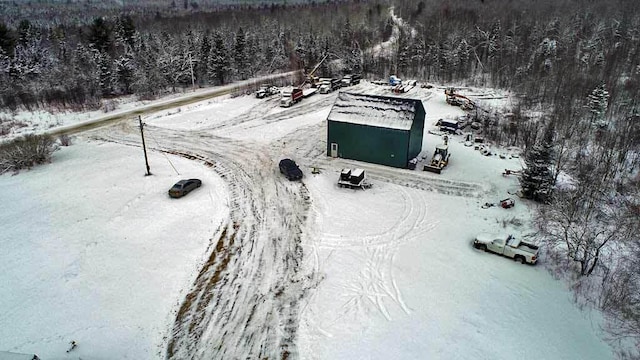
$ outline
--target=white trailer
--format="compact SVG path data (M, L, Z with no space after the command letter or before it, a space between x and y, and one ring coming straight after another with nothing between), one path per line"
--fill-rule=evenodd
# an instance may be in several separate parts
M370 188L371 184L367 182L365 171L362 169L342 169L338 181L338 187L345 187L354 189L359 188L363 189Z

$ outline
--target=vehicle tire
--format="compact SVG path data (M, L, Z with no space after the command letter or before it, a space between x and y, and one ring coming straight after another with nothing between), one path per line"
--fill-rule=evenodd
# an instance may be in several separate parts
M488 252L486 245L480 244L476 245L474 245L475 248L486 252L487 250Z
M516 261L521 263L522 264L526 264L526 261L524 257L520 256L517 256L513 259Z

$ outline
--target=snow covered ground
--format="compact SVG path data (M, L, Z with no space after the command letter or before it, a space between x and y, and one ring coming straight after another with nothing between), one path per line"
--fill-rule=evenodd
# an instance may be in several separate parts
M224 182L206 166L178 157L166 158L158 153L151 153L152 175L146 177L142 149L107 143L79 141L56 152L52 163L15 175L5 174L0 179L0 190L4 204L0 213L2 228L0 262L2 277L0 327L0 350L40 354L43 359L64 358L70 341L75 340L80 345L75 356L97 359L134 358L156 358L160 352L175 310L200 267L212 240L211 233L227 215L227 202ZM205 185L181 200L169 199L167 189L181 177L199 177Z
M87 358L96 359L132 358L141 359L164 358L167 347L172 358L248 358L353 359L613 359L611 348L599 338L599 314L578 311L568 290L544 270L544 256L538 266L524 266L505 258L472 249L472 236L481 231L507 231L521 237L529 233L530 205L517 198L514 209L484 208L480 205L505 198L518 187L516 178L500 175L505 168L519 169L521 158L483 156L456 136L450 140L451 160L441 175L326 157L326 120L336 93L310 97L288 109L279 108L276 98L221 97L144 117L152 176L146 176L135 120L77 135L73 145L55 153L53 163L14 175L0 175L2 236L0 306L0 351L36 353L43 359ZM442 89L415 88L405 96L423 99L427 114L423 151L428 160L441 137L427 133L438 118L457 118L463 111L446 104ZM342 167L364 167L374 187L365 191L341 189L335 183ZM169 199L165 192L178 178L202 178L204 186L180 200ZM296 160L306 174L302 182L288 182L278 173L277 162L285 156ZM348 90L389 95L387 87L364 83ZM71 339L80 345L66 354ZM320 174L311 174L310 167L320 168Z

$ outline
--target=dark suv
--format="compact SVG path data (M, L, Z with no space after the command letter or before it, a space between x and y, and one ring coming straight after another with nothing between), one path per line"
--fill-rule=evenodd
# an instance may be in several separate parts
M289 159L284 159L280 161L279 166L280 171L287 179L292 180L298 180L303 178L303 174L298 166L293 160Z

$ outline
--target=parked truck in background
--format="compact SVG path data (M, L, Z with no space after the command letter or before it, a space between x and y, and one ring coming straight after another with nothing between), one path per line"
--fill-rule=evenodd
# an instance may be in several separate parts
M501 234L497 235L482 233L475 238L473 245L475 248L512 258L516 261L523 263L535 264L538 259L538 255L539 247L533 244L527 243L511 235L505 234Z
M341 79L323 79L321 84L319 88L319 92L323 94L326 94L338 89L341 87Z
M283 107L289 107L298 102L303 98L303 93L302 89L298 88L290 88L282 91L282 97L280 101L280 106Z
M263 98L271 96L277 94L280 90L276 87L271 85L266 84L262 85L261 85L259 89L255 92L256 98Z
M345 74L341 81L342 82L342 86L350 86L359 84L361 79L361 75L359 74L347 74L346 76Z

